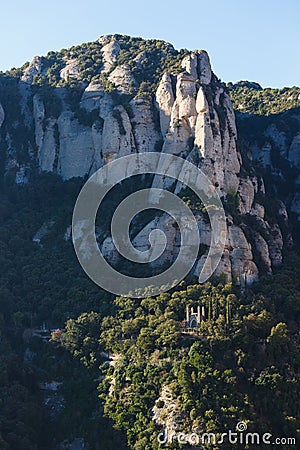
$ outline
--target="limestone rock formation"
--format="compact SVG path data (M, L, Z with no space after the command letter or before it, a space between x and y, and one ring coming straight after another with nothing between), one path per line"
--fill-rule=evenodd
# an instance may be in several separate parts
M180 429L180 425L184 427L184 421L186 418L186 413L183 411L170 386L166 385L162 387L161 393L155 404L152 411L153 413L153 419L158 425L163 426L166 430L170 431Z
M0 125L3 129L2 138L6 150L5 170L15 170L17 182L26 182L31 169L37 165L40 171L58 173L65 181L74 177L86 177L114 159L136 152L156 151L178 155L191 161L204 171L216 188L227 209L228 235L224 254L215 274L244 285L255 280L261 267L268 273L281 262L285 236L276 220L268 222L264 201L265 189L263 179L244 163L237 147L237 127L231 100L226 87L212 72L208 54L203 50L191 52L182 57L176 70L162 71L157 79L155 95L143 92L141 85L141 76L148 77L148 72L143 69L149 58L147 51L143 49L128 64L118 63L121 46L116 36L102 36L98 42L100 57L96 75L82 80L77 57L71 54L61 57L59 75L68 84L70 80L78 82L79 99L68 98L73 92L64 87L56 88L51 99L41 90L31 87L36 75L44 76L46 71L41 57L35 57L23 73L20 84L20 109L19 126L25 116L24 126L31 130L33 139L24 145L27 150L26 163L17 159L19 153L14 146L12 136L13 128L5 125L3 108L0 104ZM264 131L264 139L249 142L251 157L258 160L265 166L274 165L274 154L288 161L294 169L300 167L300 131L291 136L275 123L268 123ZM141 250L148 248L150 231L155 228L163 229L168 239L167 248L159 261L152 264L162 264L175 260L180 244L180 234L171 217L162 215L151 220L134 236L134 245ZM204 250L195 264L194 273L198 274L206 258L211 239L210 226L202 212L195 208L195 213ZM117 262L118 256L111 240L107 239L101 243L104 254L112 261ZM300 215L300 196L296 193L290 201L292 211ZM169 181L154 177L152 186L171 188ZM284 205L277 210L283 224L287 227L287 214ZM277 176L282 178L286 176L281 167L276 167ZM177 195L181 191L182 185L178 182L174 189ZM60 110L53 109L54 100L60 103ZM300 122L300 118L294 114L293 119ZM300 184L300 174L296 183ZM159 73L157 66L155 74Z
M157 89L156 100L160 110L160 119L162 134L166 137L162 151L186 157L192 151L201 161L201 168L216 186L221 194L228 193L230 189L237 190L239 183L237 175L240 169L240 156L236 149L236 140L237 136L234 115L230 99L224 90L223 86L214 79L214 85L207 86L212 77L208 55L204 52L190 54L185 57L182 64L186 71L175 78L176 83L175 96L173 92L170 74L165 74ZM215 98L211 97L214 92Z
M268 187L273 190L273 194L275 198L279 198L284 201L289 211L300 219L300 209L298 203L300 172L300 116L299 109L295 108L276 115L269 116L267 121L264 116L255 116L239 113L237 117L241 130L240 136L249 149L248 155L267 173L272 177L272 186Z
M152 112L152 104L150 99L146 97L137 97L130 102L130 106L132 110L133 117L132 121L132 125L134 137L135 147L139 153L144 152L155 151L157 144L161 138L161 134L156 125L154 119Z
M77 79L79 75L80 70L79 68L78 61L75 59L68 59L65 66L60 72L60 77L67 81L70 78Z
M59 145L58 164L58 173L60 173L65 180L74 177L80 177L83 173L88 174L92 166L95 152L100 149L95 148L95 142L93 139L93 135L92 130L79 125L77 122L72 120L72 114L67 111L61 114L57 122L60 139Z
M172 109L174 102L174 93L173 93L171 77L169 74L165 73L162 78L157 90L156 95L156 100L160 113L160 126L162 134L164 138L169 128L171 117Z
M127 113L123 106L119 105L114 108L111 114L106 117L104 121L102 140L102 150L104 163L107 163L115 159L129 154L133 151L135 151L135 146L131 123Z
M34 76L40 74L42 70L42 61L40 57L36 55L25 70L23 76L22 74L21 81L22 81L26 83L31 84L33 81Z
M185 57L182 62L182 67L195 78L198 78L201 83L205 84L209 84L212 78L212 74L210 62L209 57L206 51L201 50L196 52L193 52Z
M232 262L232 274L242 285L242 280L244 280L245 284L250 283L258 279L258 270L253 260L253 256L251 246L247 240L242 230L238 227L232 224L228 229L228 238L230 249L230 254Z
M92 81L87 87L86 87L82 96L80 106L89 111L99 108L100 104L100 100L105 94L103 83L99 80Z
M120 47L117 41L113 39L112 41L103 46L101 52L102 52L103 62L103 67L102 72L106 73L110 71L113 65L117 60L117 58L120 52Z
M133 88L136 84L135 80L132 74L128 65L117 66L111 73L110 72L109 79L119 92L125 94L129 94L132 92Z

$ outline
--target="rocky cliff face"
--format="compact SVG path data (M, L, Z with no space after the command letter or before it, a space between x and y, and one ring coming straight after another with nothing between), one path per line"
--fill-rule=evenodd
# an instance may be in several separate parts
M275 114L267 117L245 114L238 114L238 120L240 131L240 136L247 154L260 169L267 180L270 190L285 203L291 215L299 222L300 218L300 196L299 192L300 178L300 112L299 108L294 108L280 114Z
M231 100L225 85L219 81L212 71L208 55L205 51L195 51L184 55L176 54L168 44L166 48L178 62L176 70L162 71L153 84L142 79L141 74L147 73L150 55L145 51L138 51L136 56L127 62L122 60L122 55L126 50L117 36L102 37L95 45L99 56L97 75L87 82L82 79L82 65L75 51L70 52L49 68L42 58L36 57L14 82L17 87L16 102L13 113L10 102L0 97L1 148L4 172L13 172L17 183L26 183L37 166L39 172L51 172L59 175L65 180L75 177L86 177L110 161L133 152L159 151L174 154L188 159L201 168L215 185L227 208L228 239L223 257L216 274L243 284L251 282L257 278L259 270L270 273L274 267L281 263L283 243L282 229L274 218L270 221L265 213L265 181L253 171L252 167L246 167L237 148L237 129ZM251 147L254 158L263 160L264 164L269 164L271 151L270 147L272 138L295 166L300 166L299 134L288 144L279 131L270 125L266 131L268 139L262 147L252 141ZM166 231L169 239L167 249L160 261L162 264L176 256L178 239L176 228L169 226L169 218L163 216L150 221L135 237L134 242L137 247L142 249L148 241L149 231L157 227ZM196 211L202 241L205 250L197 262L195 273L199 272L205 259L210 239L210 227L201 212ZM108 237L102 247L110 258L117 259ZM46 89L43 77L48 77L53 73L56 78L56 86ZM287 215L284 204L275 207L280 210L283 226L287 224ZM300 200L296 195L292 202L292 210L300 211ZM154 186L159 182L154 179Z

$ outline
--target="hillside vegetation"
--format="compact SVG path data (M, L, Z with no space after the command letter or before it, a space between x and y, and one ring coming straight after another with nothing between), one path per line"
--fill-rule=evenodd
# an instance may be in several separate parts
M237 83L229 83L227 84L233 103L234 108L238 111L246 113L264 115L276 114L300 106L300 88L295 86L291 87L285 87L281 89L265 88L264 89L258 84L245 81L242 81Z

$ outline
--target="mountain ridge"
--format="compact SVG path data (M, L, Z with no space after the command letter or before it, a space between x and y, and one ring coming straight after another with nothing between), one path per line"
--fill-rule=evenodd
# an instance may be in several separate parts
M251 84L224 85L212 71L207 51L176 50L170 44L157 40L146 40L119 35L107 35L96 41L57 52L51 52L45 57L36 57L19 71L0 76L0 90L1 146L2 174L14 176L17 184L27 183L34 172L47 172L60 175L64 180L89 176L99 168L118 157L135 152L166 152L186 158L201 168L215 186L223 200L227 213L229 241L216 274L225 276L227 280L235 279L239 284L250 283L256 279L260 270L268 273L281 262L284 242L288 244L291 240L285 203L298 215L298 193L291 201L283 196L277 200L272 199L273 209L271 217L267 211L269 193L266 193L264 178L271 159L260 160L266 146L257 141L285 139L275 124L270 130L257 132L254 138L244 133L247 151L240 152L239 147L243 148L237 134L235 114L229 93L233 94L235 104L240 100L234 96L237 89L241 95L266 92ZM297 124L284 145L290 144L292 151L282 150L280 155L298 174L299 156ZM170 243L162 259L161 265L176 258L178 237L174 227L169 235ZM157 225L156 220L148 222L135 238L137 248L143 249L149 231ZM198 210L198 224L205 246L210 245L210 230ZM109 236L101 243L103 251L109 259L116 260L117 256ZM251 115L237 116L239 126L249 122L255 110L253 104ZM205 254L200 257L195 270L196 275L205 261ZM166 232L166 224L163 217L157 226ZM263 167L261 173L255 169L255 161L260 161ZM269 153L277 152L277 147L269 143ZM271 169L272 177L278 168ZM289 169L283 176L289 178Z

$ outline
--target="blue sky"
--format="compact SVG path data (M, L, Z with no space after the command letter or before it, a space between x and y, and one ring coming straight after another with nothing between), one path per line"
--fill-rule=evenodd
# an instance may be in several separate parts
M57 50L88 41L96 40L100 35L116 33L167 40L177 48L206 49L209 53L214 71L223 81L237 81L243 79L256 81L265 86L278 87L300 85L300 59L299 55L300 37L300 0L252 0L247 2L243 0L149 0L145 1L129 0L120 1L100 0L52 0L44 2L35 0L6 1L1 4L0 27L1 32L0 45L0 70L4 71L12 67L18 67L36 55L42 55L51 50Z

